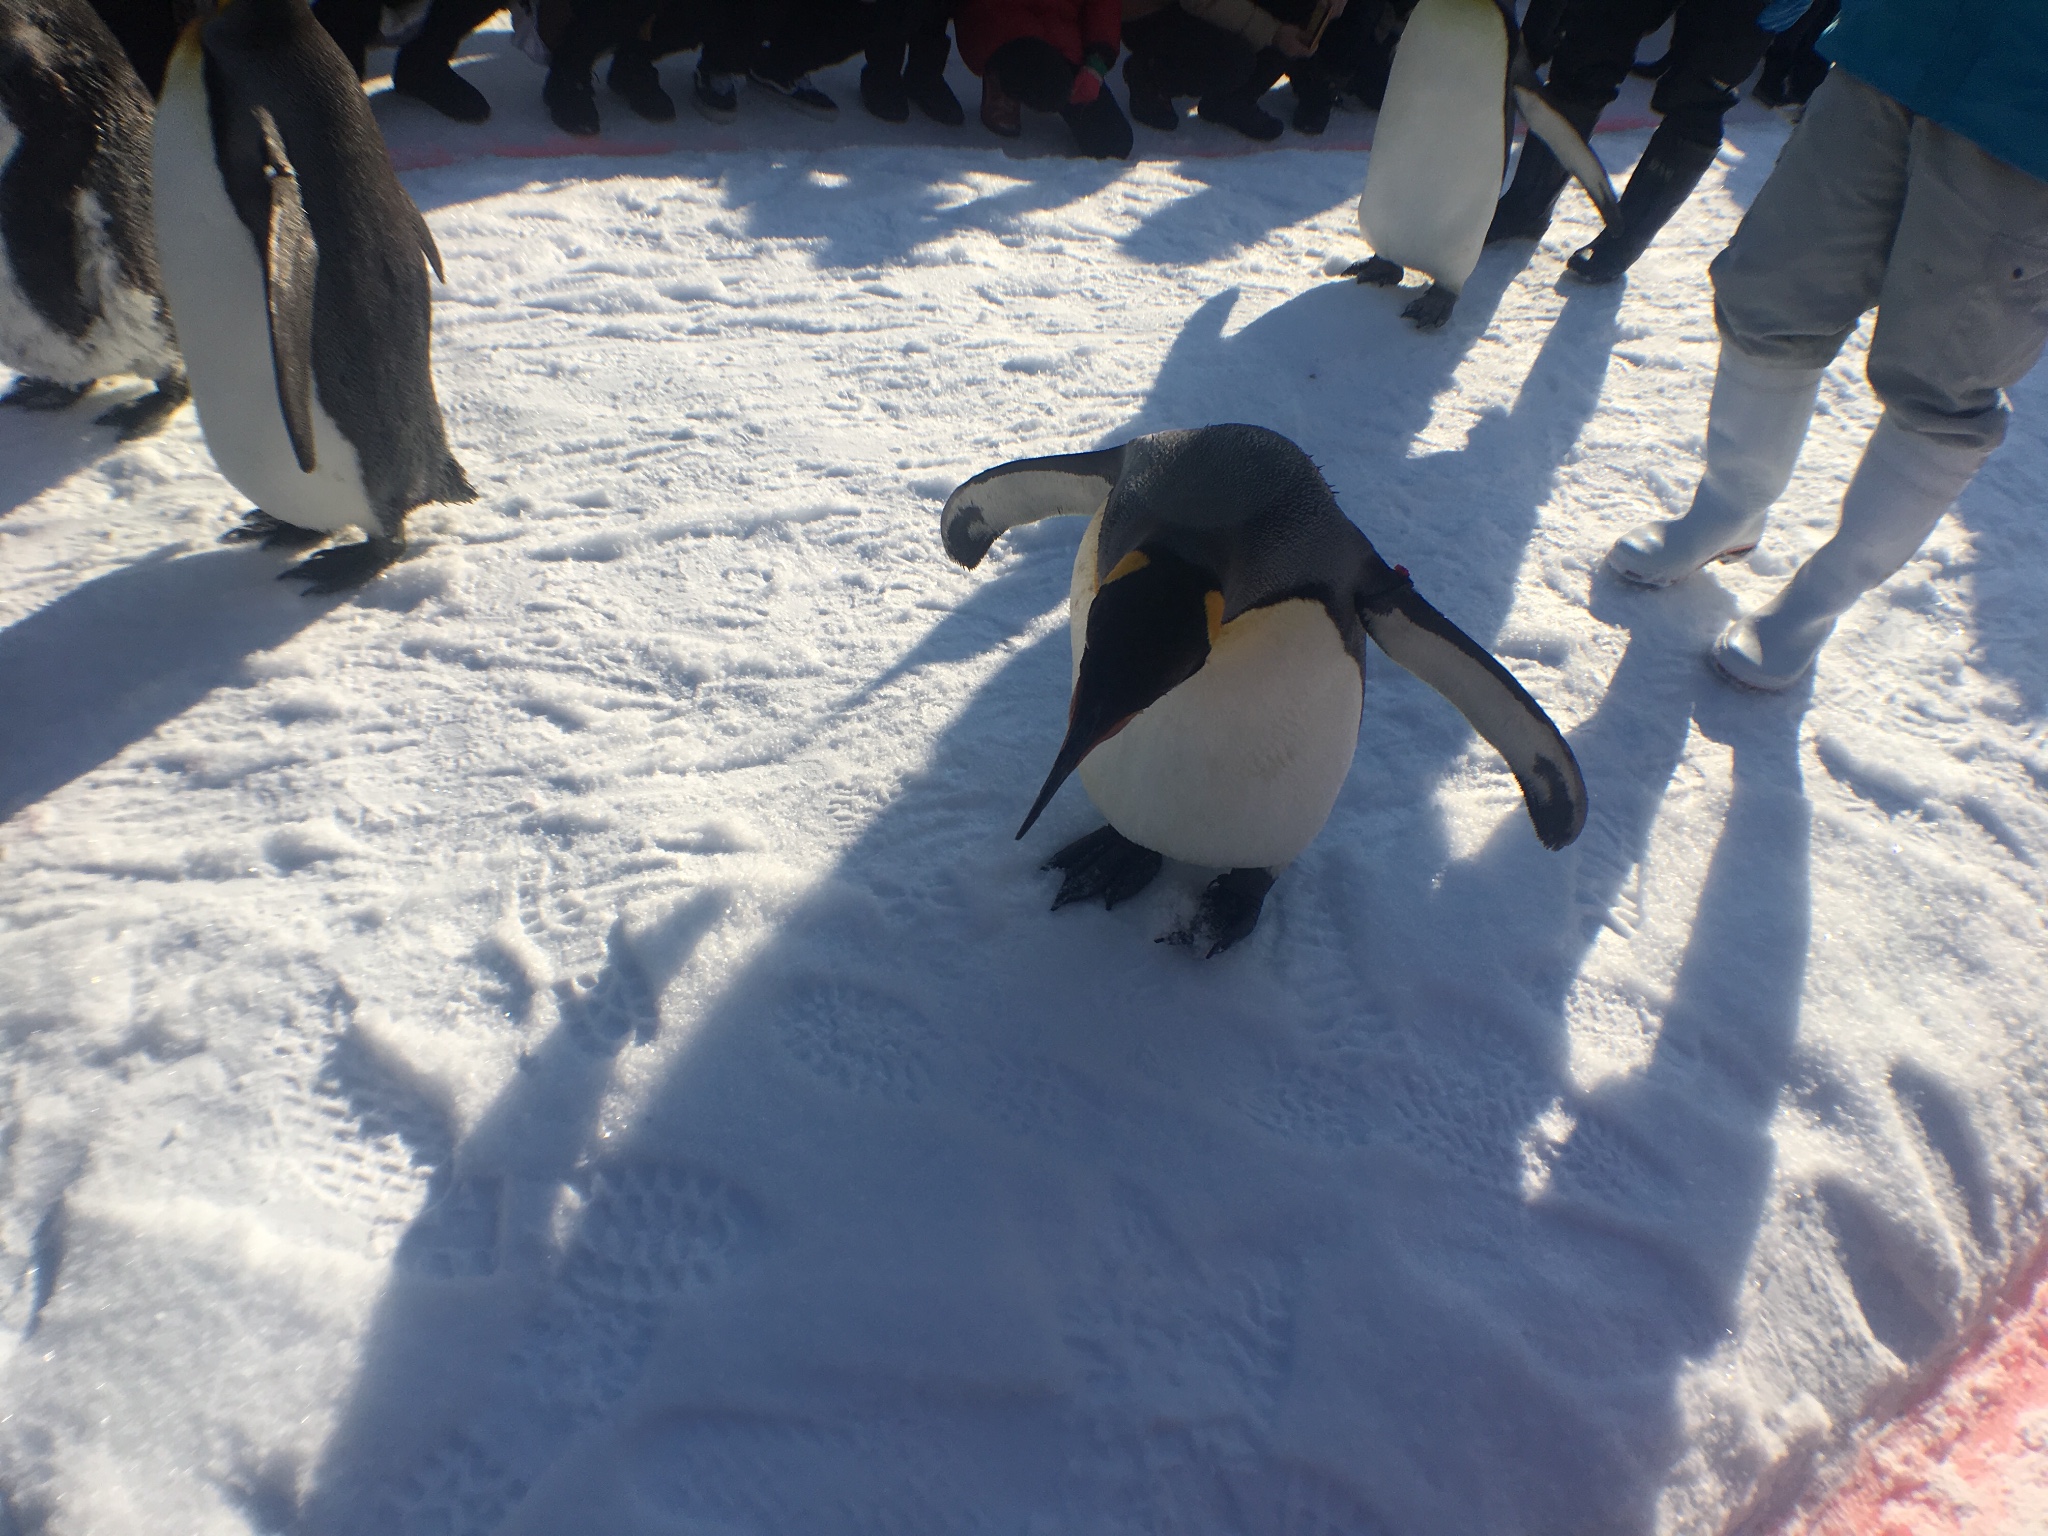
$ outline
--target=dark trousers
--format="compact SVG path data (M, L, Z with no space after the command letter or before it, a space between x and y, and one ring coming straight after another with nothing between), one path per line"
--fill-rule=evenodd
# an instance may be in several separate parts
M1044 39L1024 36L1005 43L990 56L984 74L993 75L1003 90L1034 110L1059 113L1067 123L1082 153L1097 158L1128 158L1133 144L1133 130L1106 84L1093 102L1081 107L1068 104L1077 69L1055 46Z
M1664 128L1677 138L1712 149L1721 143L1723 115L1737 100L1736 86L1754 69L1773 39L1756 25L1764 0L1567 0L1547 81L1561 109L1581 107L1595 115L1615 98L1634 61L1641 40L1671 19L1675 24L1667 66L1653 93L1652 107L1665 117Z
M1212 101L1245 92L1261 57L1249 40L1208 23L1173 4L1164 9L1123 24L1123 40L1131 55L1169 96L1194 96Z
M872 0L866 51L867 65L882 72L921 80L942 74L950 49L949 23L955 0Z
M783 0L777 25L768 33L768 46L762 62L763 73L784 82L847 59L866 48L870 27L869 7L856 0Z

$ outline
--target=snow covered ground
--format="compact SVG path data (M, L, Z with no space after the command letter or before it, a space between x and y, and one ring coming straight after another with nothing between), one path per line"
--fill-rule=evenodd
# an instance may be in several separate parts
M599 1532L1702 1533L1767 1527L1849 1433L1938 1367L2041 1237L2048 1152L2048 724L2048 375L2022 385L2015 433L1920 557L1845 623L1811 688L1774 700L1724 688L1701 661L1713 632L1820 543L1874 412L1855 343L1830 376L1800 475L1760 553L1662 596L1621 589L1598 566L1615 533L1690 493L1716 350L1702 269L1766 173L1784 130L1752 122L1625 288L1559 282L1593 215L1576 193L1544 246L1489 253L1445 334L1415 335L1390 296L1325 275L1356 256L1357 153L1237 147L1195 123L1130 167L1005 154L975 129L945 142L683 146L661 156L462 160L407 175L449 263L436 314L437 370L454 441L483 499L415 517L415 555L358 596L310 601L271 579L283 559L215 544L245 505L214 471L189 412L156 441L118 448L88 412L0 423L0 1533ZM1211 963L1151 942L1187 912L1208 872L1175 868L1128 907L1049 913L1045 855L1095 822L1077 783L1012 842L1064 726L1071 521L1024 529L970 575L938 548L939 499L988 463L1219 419L1263 422L1305 445L1389 560L1511 665L1572 736L1593 796L1586 835L1562 855L1536 844L1511 779L1441 698L1376 657L1357 762L1328 829L1276 888L1255 936ZM1643 136L1600 139L1619 172Z

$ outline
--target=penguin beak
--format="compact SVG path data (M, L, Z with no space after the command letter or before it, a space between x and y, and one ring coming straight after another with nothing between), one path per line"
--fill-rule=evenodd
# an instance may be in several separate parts
M1197 672L1205 662L1221 625L1225 600L1209 574L1168 552L1133 552L1117 565L1096 595L1089 611L1087 637L1071 701L1068 730L1047 778L1016 836L1021 840L1060 787L1094 749L1121 731L1134 717Z

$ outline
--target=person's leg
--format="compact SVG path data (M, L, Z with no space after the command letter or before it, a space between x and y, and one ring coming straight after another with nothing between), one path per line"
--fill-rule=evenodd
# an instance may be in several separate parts
M434 0L419 31L398 50L392 70L393 90L416 98L455 121L478 124L490 118L490 105L481 92L453 70L451 62L454 52L468 34L503 7L498 0Z
M576 136L595 136L601 128L591 75L597 59L623 39L638 32L651 18L659 0L579 0L572 18L550 51L550 68L543 87L543 100L556 127Z
M1692 192L1716 156L1722 141L1724 114L1738 99L1737 86L1756 66L1771 40L1754 22L1763 1L1680 0L1667 66L1653 94L1652 107L1664 116L1620 197L1616 221L1568 260L1568 269L1581 280L1598 284L1615 281L1623 275Z
M910 102L903 80L910 28L910 0L869 0L865 64L860 77L861 100L870 114L885 121L900 123L908 120Z
M319 0L314 9L315 16L340 49L359 79L365 74L367 50L378 34L382 18L382 0Z
M1609 568L1630 581L1658 587L1682 580L1706 564L1754 545L1762 534L1769 508L1788 485L1811 415L1821 375L1861 316L1877 301L1906 192L1909 115L1889 98L1844 76L1822 87L1730 242L1710 266L1723 353L1708 422L1705 472L1687 513L1679 519L1647 523L1624 535L1608 553Z
M1180 116L1172 98L1177 94L1192 94L1186 90L1176 90L1179 75L1174 63L1173 17L1182 14L1177 6L1169 5L1165 9L1125 22L1122 32L1126 53L1122 72L1134 120L1160 131L1175 131Z
M912 9L906 61L903 67L903 87L911 102L932 119L946 126L960 126L964 121L964 110L945 78L945 68L952 44L948 28L952 0L919 0Z
M704 21L702 10L688 0L661 0L660 8L645 24L616 43L606 80L611 90L621 97L638 116L653 123L671 123L677 114L674 101L660 84L656 61L664 55L699 45Z
M1066 105L1076 70L1054 44L1037 37L1020 37L1003 44L990 56L984 78L995 77L1006 95L1036 111L1057 112Z
M869 25L865 7L856 0L796 0L788 7L781 25L769 33L768 46L750 72L751 78L805 114L825 121L837 117L837 104L808 78L811 71L848 59L863 48Z
M2048 338L2048 183L2027 175L1926 118L1911 122L1906 191L1880 292L1868 367L1870 382L1886 408L1843 501L1839 528L1765 607L1735 622L1716 646L1715 660L1735 680L1755 687L1784 688L1805 674L1841 614L1910 559L2004 436L2008 413L2003 391L2035 365Z

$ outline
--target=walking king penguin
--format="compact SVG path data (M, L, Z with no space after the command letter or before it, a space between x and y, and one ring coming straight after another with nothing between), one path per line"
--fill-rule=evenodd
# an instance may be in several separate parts
M1503 756L1517 777L1540 841L1556 850L1576 839L1586 818L1586 791L1572 751L1550 719L1501 664L1421 598L1403 568L1388 565L1341 509L1313 462L1289 439L1254 425L1219 425L1153 434L1095 452L1012 462L980 473L954 491L942 512L941 533L950 557L972 569L1004 530L1056 514L1092 514L1074 563L1069 614L1075 676L1065 739L1018 835L1020 839L1074 771L1110 824L1060 850L1045 866L1066 871L1053 908L1099 895L1112 907L1148 885L1166 856L1227 871L1208 887L1193 923L1173 938L1218 952L1252 931L1273 878L1318 835L1346 778L1360 729L1366 637L1445 696Z
M368 535L363 542L322 551L282 574L309 580L308 593L338 591L367 580L402 554L404 516L423 502L473 500L476 494L449 449L430 371L428 264L442 276L441 260L425 222L398 181L354 72L302 0L230 0L185 28L172 55L157 113L154 153L158 257L207 443L225 477L258 505L226 540L259 541L265 547L304 547L352 525Z
M1398 284L1406 267L1423 271L1433 283L1402 311L1420 330L1443 326L1479 257L1500 191L1516 109L1586 189L1608 222L1616 218L1617 201L1610 180L1585 140L1546 99L1523 46L1509 0L1419 0L1401 34L1378 119L1358 210L1359 227L1375 254L1344 273L1377 287Z
M68 407L103 377L132 374L155 380L156 389L98 416L130 439L158 430L189 394L160 287L151 218L149 147L151 103L124 52L86 0L0 0L0 362L22 373L0 404L46 411Z

